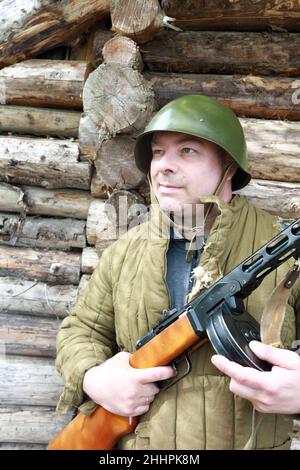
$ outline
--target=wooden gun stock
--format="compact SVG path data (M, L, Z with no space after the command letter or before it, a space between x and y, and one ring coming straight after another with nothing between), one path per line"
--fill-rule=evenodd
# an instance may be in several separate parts
M80 412L48 445L48 450L108 450L113 448L122 436L133 432L138 423L138 417L130 419L128 417L116 415L99 406L89 417ZM199 338L191 325L185 312L179 318L172 323L139 349L132 354L130 358L130 366L137 368L145 368L168 365L176 358L188 350L197 342L199 346L208 341L207 338L199 342Z

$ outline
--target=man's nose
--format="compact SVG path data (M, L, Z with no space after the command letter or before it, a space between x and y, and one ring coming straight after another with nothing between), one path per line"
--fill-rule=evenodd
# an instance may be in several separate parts
M178 158L175 151L171 149L167 149L169 150L166 150L157 163L157 170L163 173L170 172L176 172L177 168L177 160Z

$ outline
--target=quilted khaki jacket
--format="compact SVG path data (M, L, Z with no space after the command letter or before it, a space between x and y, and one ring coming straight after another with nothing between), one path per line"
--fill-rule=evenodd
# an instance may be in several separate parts
M147 222L135 231L135 237L120 239L109 247L103 254L87 287L68 317L62 322L57 341L57 366L65 381L65 387L58 405L58 412L65 412L70 406L78 407L88 415L96 406L84 397L82 386L84 373L90 368L101 363L119 351L135 351L135 342L158 322L163 309L169 306L169 296L166 284L166 254L169 241L161 235L165 229L154 224L157 236L146 237L151 223ZM192 353L192 373L167 390L159 393L147 414L142 416L134 433L124 437L118 445L123 449L242 449L251 434L252 404L234 395L229 390L229 379L218 371L210 361L213 350L209 344ZM213 282L230 270L281 230L276 218L252 206L242 197L236 195L230 204L218 202L220 215L216 218L199 264L212 276ZM290 416L265 415L257 434L255 448L263 449L288 448L292 421ZM286 272L287 264L272 272L246 301L246 308L258 321L266 300L274 287ZM294 287L287 310L282 336L285 345L289 347L300 331L300 292Z

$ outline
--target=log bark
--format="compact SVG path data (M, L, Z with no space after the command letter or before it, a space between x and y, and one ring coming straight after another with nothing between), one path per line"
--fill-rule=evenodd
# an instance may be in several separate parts
M153 88L157 107L160 108L170 101L180 96L191 94L203 94L218 99L233 110L238 116L274 119L279 119L300 120L300 105L292 95L297 93L297 87L300 91L300 86L294 78L284 77L269 77L246 75L248 76L238 75L194 74L183 74L146 72L144 76Z
M2 406L30 405L39 406L56 406L59 396L62 392L63 388L63 382L56 369L53 359L28 357L12 356L7 355L6 357L0 360L0 379L1 383L0 396L0 401Z
M265 75L276 74L288 76L300 76L300 57L298 53L300 46L300 39L299 34L293 33L282 34L278 33L232 32L218 32L192 31L184 32L162 31L142 49L143 61L151 71L232 74L242 74Z
M19 28L28 21L34 16L38 14L47 8L50 9L55 6L56 1L52 0L46 0L28 1L20 3L16 2L13 0L2 0L1 5L1 13L0 36L1 41L8 38L11 32Z
M44 59L31 59L0 70L0 103L5 104L37 107L78 109L82 109L82 89L87 78L92 69L91 65L84 61L48 60Z
M21 313L24 315L32 315L59 318L64 318L69 312L76 300L77 292L77 287L72 285L49 285L43 282L20 280L9 277L0 277L0 311L4 314L16 314Z
M37 444L23 443L19 443L11 442L9 443L0 443L0 450L10 450L14 451L23 450L38 450L42 451L47 450L47 444Z
M12 247L0 245L0 276L9 276L14 278L45 282L51 284L73 284L78 285L80 277L80 254L54 251L46 251L36 250L29 248Z
M49 442L72 418L71 413L59 416L56 412L54 407L21 407L0 407L1 417L0 441L4 444L13 443L18 443L20 447L24 444L26 449L28 445L48 444Z
M88 191L84 191L68 189L63 189L55 190L25 185L21 187L11 185L4 183L0 183L0 211L15 212L19 212L24 211L29 214L35 214L59 217L63 217L86 220L90 203L93 199Z
M54 140L38 138L12 137L0 136L0 181L10 183L36 185L48 188L66 188L89 189L91 174L91 168L88 162L78 162L79 149L77 144L68 140Z
M110 0L92 0L88 2L81 0L68 0L57 5L57 2L38 2L43 4L31 13L19 11L17 20L15 25L16 29L10 31L8 37L4 34L0 43L0 68L38 54L48 49L68 43L109 14L110 10ZM7 31L11 27L7 27L4 21L4 28ZM48 9L42 7L49 5Z
M176 19L175 25L181 28L191 30L199 29L202 30L244 30L249 31L269 29L279 30L283 28L292 31L299 31L300 6L298 0L282 0L279 2L276 0L261 0L257 1L241 0L230 1L232 0L191 0L187 1L177 0L162 0L161 4L165 14Z
M164 14L159 4L158 0L148 0L145 2L142 0L122 0L121 2L118 0L112 0L111 10L112 30L117 34L126 36L141 44L147 42L152 39L162 26Z
M14 214L0 212L0 243L4 245L23 247L44 248L58 249L83 248L86 246L85 228L85 222L74 219L62 219L35 217L26 217L25 219Z
M87 274L91 274L95 268L99 261L99 257L94 247L87 247L82 250L81 261L81 272Z
M300 123L296 122L288 122L267 120L249 119L240 119L244 129L246 138L249 155L249 161L250 171L253 177L261 179L292 182L300 182Z
M26 315L11 315L0 313L0 345L5 346L6 355L12 355L48 357L55 358L56 352L56 340L59 324L59 320Z
M44 109L29 107L0 105L0 133L9 132L23 134L29 134L41 136L78 137L79 122L81 114L80 112L68 110L59 110L43 108Z
M252 180L246 187L238 191L238 193L245 196L255 205L271 213L279 216L285 219L294 219L300 216L300 184L298 183L274 182L262 180Z
M96 175L100 178L100 182L103 186L103 192L107 190L111 191L115 189L133 189L139 186L145 178L144 174L136 167L134 156L134 149L135 141L131 136L125 135L123 136L117 136L102 143L97 153L97 156L95 161Z

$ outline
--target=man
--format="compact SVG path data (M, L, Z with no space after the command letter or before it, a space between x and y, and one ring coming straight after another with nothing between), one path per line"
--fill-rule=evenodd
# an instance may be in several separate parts
M250 178L247 168L246 146L242 127L232 111L215 100L204 96L194 95L178 98L160 110L137 140L135 151L137 166L149 176L152 188L151 218L140 233L134 229L135 236L127 236L113 244L104 252L87 288L70 315L63 322L58 337L57 365L65 380L65 389L58 406L60 412L72 405L88 414L95 409L95 403L121 416L141 416L135 433L125 436L118 444L124 449L243 449L252 430L252 407L265 414L252 444L253 448L288 448L292 414L300 413L300 360L297 354L287 350L278 350L253 341L250 345L257 356L274 364L272 372L262 372L241 366L215 354L210 344L206 344L191 355L192 372L170 388L159 392L157 382L174 376L175 370L170 366L136 370L129 365L130 353L135 350L136 341L156 324L165 308L180 307L200 290L206 288L278 233L281 229L276 218L254 207L243 198L231 192L247 184ZM284 266L272 272L247 300L246 309L259 321L267 297L288 268ZM300 331L300 294L294 287L282 330L282 340L288 348ZM198 210L204 206L204 236L200 236L197 226ZM187 219L180 223L185 206L192 208Z

